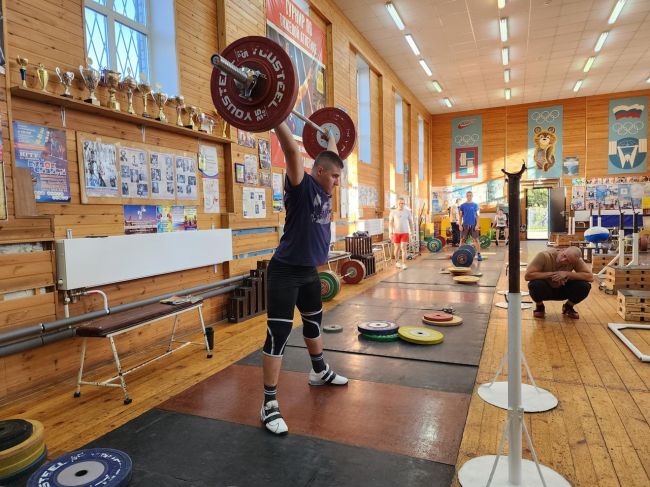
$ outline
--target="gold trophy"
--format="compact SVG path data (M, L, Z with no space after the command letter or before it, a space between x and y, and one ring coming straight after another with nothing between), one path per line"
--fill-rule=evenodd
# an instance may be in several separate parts
M189 128L193 130L197 130L196 129L195 119L198 113L198 108L194 106L190 106L186 108L186 110L189 116L188 123L184 127Z
M221 136L224 138L229 138L228 133L227 134L229 123L222 119L222 132Z
M129 75L125 77L122 81L122 86L126 88L127 100L127 113L132 114L136 114L133 105L133 93L138 87L137 81L129 74Z
M68 98L72 98L72 94L70 92L70 88L75 76L74 72L68 71L62 72L58 66L55 69L55 71L60 80L61 83L64 87L64 92L60 95Z
M164 112L164 107L168 99L169 98L167 94L160 91L160 87L158 84L156 87L158 91L152 93L152 97L158 108L158 114L156 120L163 122L167 122L166 116Z
M201 112L199 112L197 116L198 126L198 131L208 133L207 126L206 128L208 118L205 113Z
M213 134L214 127L215 125L215 121L212 117L206 116L206 120L205 122L208 135L209 134Z
M93 104L93 105L100 106L100 102L95 95L95 91L98 85L100 79L100 75L99 71L92 67L92 59L88 58L86 67L79 65L79 71L83 81L85 85L89 92L89 97L83 101Z
M49 78L49 74L47 70L43 64L39 62L37 69L37 74L40 87L41 91L46 92L47 92L47 86Z
M142 95L143 105L143 111L142 116L146 118L151 118L151 116L147 110L147 99L152 90L150 84L146 82L143 74L141 74L141 83L137 84L138 91L140 91Z
M27 88L26 79L27 73L28 59L19 55L15 58L20 67L21 85L23 88Z
M182 127L183 125L181 114L185 107L185 103L184 98L182 95L178 95L173 98L176 104L176 111L177 115L176 120L176 125Z
M116 72L108 69L105 73L105 78L109 93L108 108L112 109L116 111L120 111L120 103L118 102L115 94L117 90L119 83L121 73Z

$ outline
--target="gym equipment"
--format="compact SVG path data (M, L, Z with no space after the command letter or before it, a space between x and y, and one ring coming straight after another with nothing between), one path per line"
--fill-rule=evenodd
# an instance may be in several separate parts
M6 450L21 443L31 436L33 431L33 425L27 421L20 419L12 419L0 421L0 451Z
M6 476L0 476L0 485L8 485L6 486L14 485L14 483L20 481L24 482L27 476L34 472L38 468L46 461L48 452L47 448L43 445L40 456L20 469L15 471L11 474Z
M447 246L447 239L443 236L440 235L436 237L441 243L443 248Z
M333 271L328 270L319 272L319 277L321 284L321 297L322 301L328 301L334 298L340 292L341 286L341 278L348 284L358 284L366 277L367 273L365 264L361 261L356 259L351 259L341 265L341 276L338 275Z
M364 264L360 260L352 259L345 262L341 265L341 276L344 282L351 284L358 284L365 278L366 274L366 268Z
M396 333L399 327L396 323L388 321L369 321L358 324L357 328L360 333L366 335L392 335Z
M132 461L127 454L119 450L102 448L75 451L65 454L42 466L29 477L27 487L93 487L97 486L108 487L125 487L130 483L132 472Z
M348 114L338 108L328 107L317 110L308 118L293 109L298 95L298 87L294 67L289 56L281 46L266 37L258 36L249 36L237 40L225 48L221 54L214 54L211 58L213 69L211 80L211 96L216 109L222 118L236 128L253 132L261 132L273 129L292 114L305 122L303 133L303 144L309 155L314 158L328 146L328 138L330 133L334 136L340 158L345 160L353 150L356 140L356 131L354 123Z
M453 315L445 312L438 311L436 312L432 312L428 313L423 316L423 320L434 322L445 322L453 320Z
M461 284L473 284L479 282L480 278L479 276L469 275L459 275L461 276L457 276L453 277L453 280Z
M491 240L489 236L485 235L481 235L480 237L479 235L479 244L481 249L485 249L490 247L491 243Z
M329 301L335 297L339 292L341 287L341 283L337 274L332 271L327 270L319 272L319 276L321 287L321 297L322 301Z
M625 263L625 238L624 215L618 202L619 214L619 220L617 253L613 259L596 274L596 276L602 276L606 271L607 267L614 265L618 262L619 267L639 265L639 253L642 247L639 237L640 229L642 225L642 214L638 213L632 201L633 221L632 246L632 257L631 262ZM646 239L646 251L647 249L647 237Z
M398 334L401 339L408 342L421 345L433 345L441 343L444 341L444 335L440 332L428 328L411 326L404 326L399 328Z
M584 233L584 239L592 244L596 245L603 242L607 241L609 238L609 230L602 226L602 221L600 205L599 203L598 212L598 224L593 226L593 209L590 210L590 227Z
M424 315L422 322L425 324L433 326L446 326L444 327L453 326L457 326L463 323L463 319L457 315L452 315L451 319L447 321L432 321L427 319L427 315Z
M471 272L471 269L468 267L448 267L447 269L448 273L455 275L465 274Z
M391 342L399 340L400 337L397 333L389 335L370 335L363 333L360 335L365 339L372 341L383 342Z
M427 248L430 252L435 253L439 252L443 247L442 241L437 238L430 238L427 242Z
M21 459L34 453L34 451L41 449L44 442L44 428L41 422L34 420L28 420L32 428L31 435L23 441L7 449L0 451L0 468L13 464Z
M333 325L324 325L322 328L324 332L331 333L338 333L343 331L343 327L339 325L331 324Z
M454 266L459 267L469 267L472 263L476 254L476 250L473 246L465 244L459 247L452 255L451 259Z

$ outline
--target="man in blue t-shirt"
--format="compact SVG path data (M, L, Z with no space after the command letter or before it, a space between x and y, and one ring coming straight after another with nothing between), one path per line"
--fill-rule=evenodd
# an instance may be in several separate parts
M338 186L343 164L338 154L336 142L332 135L328 140L328 148L317 156L310 174L305 173L302 157L298 146L288 126L283 122L275 131L283 151L286 162L286 178L284 183L286 216L283 236L267 269L267 335L263 351L264 399L260 413L260 417L267 430L275 434L284 435L289 431L280 412L276 394L283 353L292 328L295 307L297 306L303 321L303 337L311 358L312 368L309 374L309 385L346 385L349 379L333 372L323 358L323 349L320 331L322 318L321 287L317 267L327 263L331 233L330 224L332 217L332 191Z
M466 194L467 201L460 205L459 209L462 219L462 224L461 239L463 244L466 244L468 237L472 236L472 244L476 251L477 261L482 261L482 257L480 252L479 237L479 231L478 220L480 213L479 205L472 201L473 197L473 193L469 190Z

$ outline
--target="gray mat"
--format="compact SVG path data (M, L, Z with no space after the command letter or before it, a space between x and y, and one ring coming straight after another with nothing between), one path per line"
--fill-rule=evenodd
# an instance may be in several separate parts
M453 281L453 277L449 274L440 274L439 269L435 267L421 267L417 268L413 266L407 269L394 274L381 282L400 283L416 283L449 286L456 286L461 293L464 287L495 287L500 277L501 269L473 268L473 272L480 272L483 274L478 283L471 285L458 284Z

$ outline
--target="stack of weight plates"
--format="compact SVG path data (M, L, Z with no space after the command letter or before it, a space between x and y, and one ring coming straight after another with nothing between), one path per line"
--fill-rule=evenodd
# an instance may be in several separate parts
M321 297L322 301L329 301L335 297L339 292L341 288L341 282L338 276L335 272L327 270L319 272L319 276L321 287Z
M44 426L38 421L33 420L12 419L0 421L0 485L8 485L23 479L21 485L24 485L24 478L40 466L46 460L47 450L44 441Z
M444 336L441 332L429 328L409 326L401 326L398 331L399 338L408 342L421 345L435 345L443 342Z
M26 487L97 487L101 486L108 487L125 487L129 484L132 474L132 461L127 454L119 450L103 448L95 448L75 451L65 454L42 466L30 476Z
M463 323L463 319L459 316L439 311L437 312L430 312L424 315L422 319L423 323L428 325L439 326L455 326L459 325Z
M461 267L451 266L453 267L448 267L447 269L451 274L456 275L460 275L469 273L473 270L472 269L468 267Z
M360 334L366 339L374 341L395 341L399 339L398 332L399 326L395 323L387 321L369 321L360 323L357 328Z

